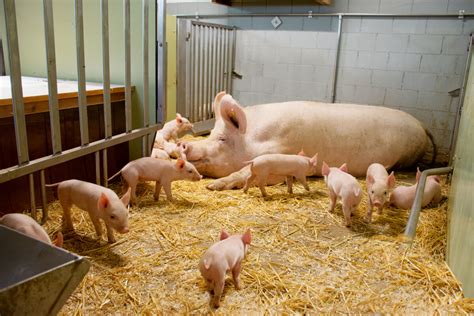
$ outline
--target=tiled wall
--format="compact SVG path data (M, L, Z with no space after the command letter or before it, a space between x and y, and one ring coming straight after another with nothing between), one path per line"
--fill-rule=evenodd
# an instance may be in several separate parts
M343 102L382 105L407 111L422 121L433 134L445 160L449 148L459 98L450 96L448 92L460 87L466 59L469 34L474 31L474 19L422 18L398 18L344 17L336 96L336 102ZM308 100L330 101L331 97L337 38L337 17L280 17L283 24L275 31L270 22L271 18L253 17L249 18L229 18L229 23L239 27L237 41L236 64L235 71L243 75L243 79L234 79L234 95L243 106L267 102L303 99ZM180 4L180 8L169 8L169 12L206 14L217 8L221 14L224 8L233 13L258 12L315 12L452 13L461 9L474 13L474 0L333 0L333 6L317 6L294 0L291 6L275 5L279 1L271 1L273 5L266 5L267 1L254 0L252 6L246 3L229 8L209 3L196 3Z

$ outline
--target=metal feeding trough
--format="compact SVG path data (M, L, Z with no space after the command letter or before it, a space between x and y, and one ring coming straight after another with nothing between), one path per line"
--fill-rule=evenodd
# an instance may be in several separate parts
M56 315L90 268L90 263L82 257L76 255L64 250L36 240L4 226L0 225L0 315Z

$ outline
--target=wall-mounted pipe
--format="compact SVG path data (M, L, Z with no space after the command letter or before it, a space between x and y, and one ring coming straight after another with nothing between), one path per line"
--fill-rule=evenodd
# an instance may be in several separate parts
M436 168L431 169L427 169L422 172L417 185L415 198L410 211L410 215L405 229L404 235L408 238L408 242L412 242L414 238L416 233L416 229L422 205L422 201L427 177L433 175L439 175L448 174L453 171L453 167L449 166L448 167Z
M333 82L331 100L332 103L335 103L336 97L336 89L337 85L339 58L340 55L341 37L342 30L343 16L339 14L338 19L337 42L336 53L334 70L333 77Z

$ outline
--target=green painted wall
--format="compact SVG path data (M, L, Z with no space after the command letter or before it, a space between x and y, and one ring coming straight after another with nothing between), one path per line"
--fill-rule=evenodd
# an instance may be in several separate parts
M472 58L460 124L457 145L455 150L454 169L449 202L448 247L447 259L450 267L458 279L462 282L462 286L466 297L474 297L474 184L474 71L474 58Z
M46 65L42 0L16 0L17 22L22 75L27 76L46 77ZM57 67L58 79L77 80L74 17L74 1L58 0L53 0L53 7L55 34ZM83 1L86 74L86 81L102 82L102 57L100 1ZM142 127L143 115L141 108L143 96L142 36L142 13L141 1L131 1L131 41L132 75L131 80L136 89L132 97L133 128ZM110 74L112 83L123 84L125 68L124 59L123 2L124 1L112 0L109 5ZM150 121L155 122L155 60L155 1L150 1L149 54L150 69L149 76L149 99L153 109L150 110ZM138 158L141 153L140 141L133 141L131 145L131 158ZM5 24L3 14L3 1L0 1L0 27L2 34L2 38L6 39L5 32Z

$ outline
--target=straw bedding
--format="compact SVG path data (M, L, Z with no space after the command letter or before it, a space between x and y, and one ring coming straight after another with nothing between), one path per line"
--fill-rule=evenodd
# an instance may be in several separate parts
M64 248L88 258L93 266L62 309L61 314L94 314L98 313L143 314L197 314L216 312L220 314L341 313L474 313L474 300L464 299L461 287L445 263L447 220L447 202L445 198L439 206L427 208L421 214L415 241L410 249L399 237L408 218L408 211L388 207L382 215L374 214L372 225L363 221L366 211L366 192L353 221L353 227L349 229L343 225L343 215L339 202L334 213L328 213L329 198L322 178L313 178L308 182L312 191L306 192L298 183L294 188L295 194L287 195L285 184L268 187L269 198L263 199L258 188L251 188L248 195L240 190L214 192L204 188L212 179L205 179L199 182L173 182L174 203L167 202L163 193L158 202L153 201L153 183L144 183L138 187L139 205L131 208L129 234L117 235L117 243L110 245L105 240L97 241L93 227L86 213L78 209L72 209L76 231L75 235L66 236ZM231 233L241 233L249 226L252 230L252 244L243 263L241 278L244 288L238 291L234 287L231 277L227 278L220 309L215 310L209 307L209 294L197 267L199 259L207 248L216 241L222 228ZM61 228L61 207L56 201L50 205L51 218L45 226L52 235ZM397 184L406 184L413 180L413 173L404 176L397 173ZM444 184L443 195L447 197L448 187ZM116 185L111 187L119 192L120 188ZM365 182L359 179L364 188Z

